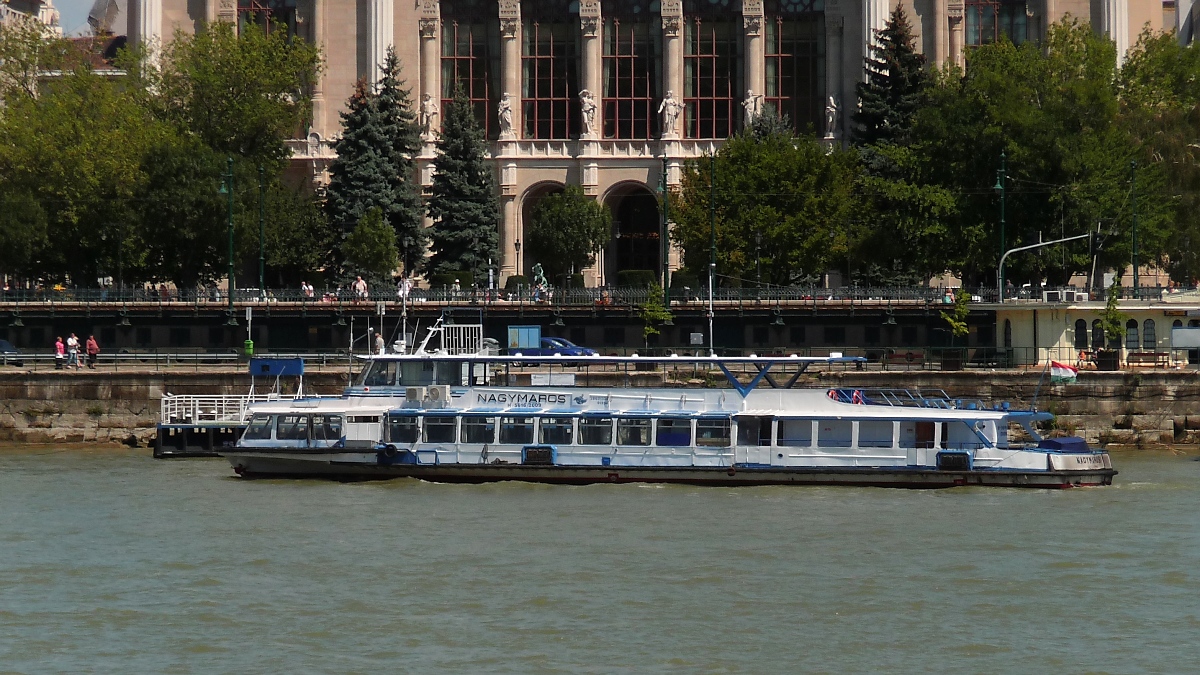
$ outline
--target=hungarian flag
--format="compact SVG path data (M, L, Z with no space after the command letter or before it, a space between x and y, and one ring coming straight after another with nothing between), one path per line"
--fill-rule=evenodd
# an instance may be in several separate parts
M1075 382L1078 373L1078 369L1074 367L1054 361L1051 361L1051 382L1058 383L1071 383Z

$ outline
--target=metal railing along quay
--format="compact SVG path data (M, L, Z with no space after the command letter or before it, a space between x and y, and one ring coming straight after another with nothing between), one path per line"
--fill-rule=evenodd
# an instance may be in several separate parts
M374 288L362 297L345 288L319 291L310 296L298 289L236 289L233 300L236 306L286 304L316 307L357 307L381 302L391 304L487 305L492 306L546 305L559 307L636 306L646 303L648 291L645 287L537 288L522 286L514 289L450 288L426 289L414 288L402 299L392 287ZM941 287L857 287L828 288L797 286L745 286L738 288L717 288L712 300L723 307L731 305L828 306L858 307L946 305L954 301L950 293L958 290ZM17 312L22 305L75 307L79 306L128 307L144 308L150 306L178 308L184 305L214 310L228 305L229 298L217 289L161 289L68 288L63 290L13 289L0 293L0 305ZM1038 288L1035 292L1028 289L1010 289L1005 295L1006 302L1102 302L1107 298L1104 290ZM1121 298L1153 302L1200 302L1200 289L1142 288L1136 295L1131 287L1122 289ZM706 288L672 288L666 294L673 305L708 304ZM999 298L994 287L967 288L973 303L995 303Z

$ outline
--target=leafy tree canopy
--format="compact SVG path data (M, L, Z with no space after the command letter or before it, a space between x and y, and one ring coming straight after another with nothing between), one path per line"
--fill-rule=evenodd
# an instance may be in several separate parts
M534 206L525 232L528 248L527 259L542 263L550 280L555 282L566 275L594 264L597 252L610 238L612 218L609 209L584 193L579 185L567 185L562 192L546 196Z
M929 82L924 56L916 51L912 27L903 6L898 4L878 36L878 43L871 46L871 54L865 61L866 78L856 86L860 105L852 117L858 127L855 137L859 143L902 142L906 139L917 111L923 103L924 94Z
M388 281L399 263L394 231L383 220L382 211L376 207L366 213L354 230L343 243L343 250L348 266L352 273L359 274L374 285L381 285Z

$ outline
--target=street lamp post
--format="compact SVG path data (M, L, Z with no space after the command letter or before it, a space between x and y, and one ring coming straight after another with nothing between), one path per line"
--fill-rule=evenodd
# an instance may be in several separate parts
M1132 218L1132 256L1133 278L1133 294L1135 299L1138 298L1139 290L1139 264L1137 206L1136 181L1136 175L1137 161L1130 161L1131 179L1131 196Z
M716 258L715 253L715 168L715 151L710 157L710 198L709 202L710 220L710 254L709 277L709 303L708 311L710 356L715 356L715 338L713 334L714 310L714 293Z
M265 195L264 168L261 164L258 168L259 182L259 215L260 237L259 276L259 292L265 298L266 293L265 284Z
M669 244L669 197L668 174L668 159L664 156L662 163L662 172L659 189L662 200L661 252L661 268L662 286L665 294L669 283L668 266ZM669 294L667 296L669 305Z
M223 181L220 192L227 196L228 269L227 288L228 325L238 325L234 312L234 293L235 289L234 272L234 233L233 224L234 202L234 185L233 162L232 157L227 157L227 171L222 175Z
M523 274L523 271L521 267L521 260L520 256L522 244L519 238L514 241L515 257L515 274L519 276Z
M1005 211L1007 170L1006 172L1006 153L1002 151L1000 159L1001 160L1000 167L997 172L997 180L994 189L999 193L1000 199L1000 252L1002 256L1006 252ZM998 296L1002 304L1004 301L1004 285L1003 270L1001 266L998 276Z

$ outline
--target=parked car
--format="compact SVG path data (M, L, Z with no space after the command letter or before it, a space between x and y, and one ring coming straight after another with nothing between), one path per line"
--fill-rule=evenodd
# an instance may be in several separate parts
M19 357L21 353L12 343L7 340L0 339L0 364L5 364L17 366L24 366L23 362Z
M597 353L589 348L578 346L563 338L544 337L540 338L540 348L511 349L510 354L518 356L593 356Z

